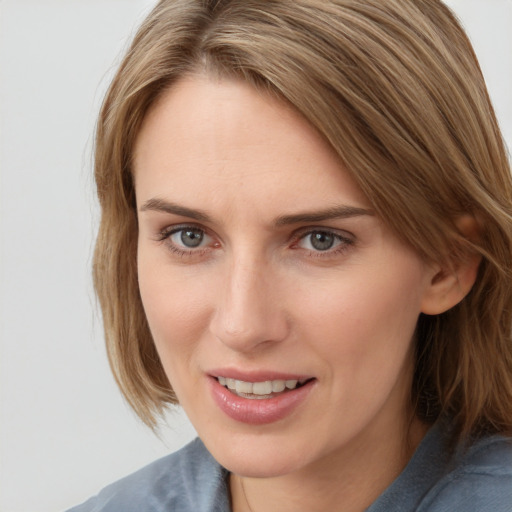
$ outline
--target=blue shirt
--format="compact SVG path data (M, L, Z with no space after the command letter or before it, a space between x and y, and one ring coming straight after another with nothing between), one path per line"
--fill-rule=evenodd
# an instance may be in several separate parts
M488 437L480 440L466 450L460 450L451 457L446 451L441 427L437 425L430 429L403 472L366 511L369 512L512 512L512 441L500 436ZM198 438L177 452L161 459L105 488L95 497L67 512L230 512L228 478L229 473L216 462L200 440Z

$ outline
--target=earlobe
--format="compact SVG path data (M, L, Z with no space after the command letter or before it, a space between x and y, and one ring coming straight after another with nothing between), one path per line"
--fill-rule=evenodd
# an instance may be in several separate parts
M422 303L422 313L429 315L435 315L443 313L447 311L462 301L470 291L476 280L481 259L481 255L473 251L468 250L460 260L450 262L450 266L433 268L431 280L427 290L425 292ZM458 219L456 223L459 232L468 240L474 242L478 239L480 231L477 221L472 216L466 215Z

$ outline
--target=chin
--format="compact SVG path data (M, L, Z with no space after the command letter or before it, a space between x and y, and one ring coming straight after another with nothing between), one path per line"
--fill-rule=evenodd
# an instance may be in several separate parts
M241 476L257 478L266 478L277 477L292 473L304 467L308 462L308 456L304 451L304 447L296 445L288 439L288 442L283 441L283 435L267 435L259 432L252 435L235 434L222 440L217 437L213 440L209 435L202 439L204 443L214 458L224 467L231 472Z

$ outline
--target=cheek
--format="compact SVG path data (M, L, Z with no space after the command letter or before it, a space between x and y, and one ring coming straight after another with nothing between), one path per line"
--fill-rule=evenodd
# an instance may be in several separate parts
M191 408L189 404L199 399L196 390L200 388L198 384L200 376L194 363L195 356L206 328L207 322L205 318L205 298L198 286L181 279L179 274L162 272L162 267L139 264L139 276L141 297L156 349L167 377L182 406L187 410Z
M160 262L140 249L138 261L139 286L143 305L148 322L156 347L168 376L172 381L172 374L176 365L185 359L189 359L200 341L208 323L209 290L204 281L193 275L187 275L187 271L170 265L162 257Z
M403 363L410 350L413 336L421 306L422 273L418 264L405 261L391 269L377 268L373 271L366 268L364 273L348 272L328 281L321 283L314 293L303 291L296 294L295 310L299 317L304 319L301 325L302 332L307 332L307 338L315 341L316 349L339 366L345 367L345 374L351 374L353 378L388 378L383 374L395 372Z

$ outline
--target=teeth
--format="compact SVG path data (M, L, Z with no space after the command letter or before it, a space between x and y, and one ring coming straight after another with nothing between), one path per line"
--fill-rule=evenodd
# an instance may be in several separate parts
M289 389L294 389L296 386L298 382L297 380L287 380L285 383L286 387Z
M258 382L248 382L219 376L217 378L220 384L237 393L243 395L261 395L259 396L269 395L282 392L286 389L290 390L295 389L299 381L295 380L277 380ZM301 380L301 384L305 382Z
M272 381L266 381L262 382L257 382L252 384L252 393L258 395L268 395L272 393L273 386L272 385Z
M236 391L238 394L242 393L249 394L253 393L253 384L249 382L242 381L236 380Z
M282 380L274 380L276 381L272 381L272 392L281 392L285 390L286 386L286 382Z

